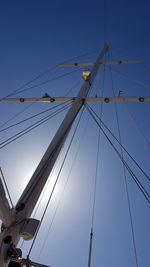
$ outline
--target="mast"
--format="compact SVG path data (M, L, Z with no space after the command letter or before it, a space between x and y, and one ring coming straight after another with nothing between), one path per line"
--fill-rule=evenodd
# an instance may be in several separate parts
M99 64L108 50L107 44L105 44L88 77L84 82L72 105L67 114L56 133L56 134L50 144L30 180L19 200L16 206L14 218L8 228L4 225L3 230L0 235L0 266L5 267L9 264L6 258L8 249L11 247L16 251L16 246L20 238L20 235L26 234L24 230L28 229L32 232L31 234L29 230L28 236L23 239L28 239L34 235L34 226L35 228L35 232L38 226L38 221L33 219L27 220L31 215L41 193L53 168L55 163L62 148L70 130L76 117L83 105L86 97L88 95L90 88L93 83L99 68L102 64ZM29 229L30 224L32 229Z

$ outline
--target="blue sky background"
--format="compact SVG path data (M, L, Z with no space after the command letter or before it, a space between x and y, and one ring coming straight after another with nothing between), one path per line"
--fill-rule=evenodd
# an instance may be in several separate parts
M149 52L150 42L149 28L150 22L149 12L150 8L149 1L116 1L105 0L106 12L106 33L104 37L104 1L57 1L43 0L9 1L0 1L0 77L0 97L4 97L42 72L62 62L87 53L87 56L82 57L77 61L90 60L95 60L102 46L105 39L110 46L110 54L106 59L138 59L142 60L141 64L129 66L113 66L102 71L96 80L91 95L101 95L112 96L112 77L115 94L122 90L125 96L150 96L150 56ZM89 238L91 224L93 193L98 136L98 129L85 110L78 130L61 175L59 183L32 251L31 258L35 261L39 261L54 267L82 267L87 266ZM95 213L93 249L92 258L92 267L126 267L136 267L132 239L129 215L122 166L114 152L101 134ZM1 149L0 164L3 170L14 204L17 201L65 114L57 117L13 143ZM150 131L149 122L149 103L129 103L125 106L122 102L118 107L118 112L122 141L127 150L134 156L144 170L149 174L149 147L142 135L148 139ZM149 266L150 260L149 246L150 236L149 227L150 223L149 206L131 178L127 176L135 236L136 247L139 267ZM75 95L82 83L81 70L71 75L17 95L18 97L41 96L46 92L55 96L65 95L72 87L71 95ZM1 129L4 123L17 113L22 111L28 104L17 104L1 103L0 107ZM114 133L118 136L114 104L103 104L103 120ZM5 125L9 125L48 108L48 104L36 104ZM75 69L72 68L57 68L32 84L39 83ZM1 142L30 124L25 124L1 133ZM62 160L71 136L71 133L54 170L52 181L57 176ZM36 215L39 219L51 188L50 183L45 197L42 201ZM147 189L150 189L149 184L131 162L130 163L133 169ZM30 242L22 245L24 257L28 252ZM50 230L48 229L57 208L57 212ZM98 113L100 105L92 105ZM129 111L134 118L134 123ZM65 190L62 196L64 185Z

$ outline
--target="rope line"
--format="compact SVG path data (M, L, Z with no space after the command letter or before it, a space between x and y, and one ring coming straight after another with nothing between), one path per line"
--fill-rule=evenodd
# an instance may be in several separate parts
M107 38L107 11L106 4L106 0L103 0L103 4L104 16L104 42L106 42Z
M4 127L6 125L20 115L30 108L32 105L36 103L37 102L32 102L34 103L31 103L24 108L20 111L18 112L7 120L0 125L0 128Z
M17 94L22 91L19 91L22 89L33 82L37 80L43 76L47 73L53 70L58 66L56 65L54 66L51 68L50 68L38 75L36 77L29 81L25 83L16 89L14 90L10 93L4 97L3 96L2 100Z
M0 128L4 127L6 125L17 117L23 113L24 113L24 111L28 110L32 105L36 103L36 101L32 103L31 103L26 107L20 111L18 112L13 116L6 121L2 124L1 123ZM64 96L67 96L76 86L77 88L78 83L79 85L79 80L77 83L68 90ZM1 130L0 131L0 132L5 130L3 129Z
M150 85L146 84L142 81L132 78L130 75L126 74L125 74L122 72L116 69L112 68L112 71L118 73L120 75L125 77L125 78L134 82L137 84L149 89L150 89ZM108 67L107 65L106 67Z
M103 129L100 125L99 123L94 116L86 104L87 109L96 123L100 128L106 138L115 151L118 156L123 163L133 179L137 185L140 190L143 194L150 205L150 196L149 194L141 183L131 169L125 160L124 160L119 152L112 142Z
M149 182L150 180L150 178L140 166L134 158L130 154L125 148L119 141L112 132L100 118L90 106L86 103L86 104L88 107L98 119L104 127L116 141L120 146L132 160L139 169L147 179Z
M63 64L69 61L69 60L73 60L81 57L93 54L93 52L87 52L89 53L85 53L78 56L73 57L62 62L55 65L50 68L47 69L38 75L34 77L34 78L27 82L22 85L16 89L14 90L10 93L2 98L1 100L3 100L8 97L18 94L19 92L23 92L20 90L22 89L33 82L37 80L49 72L53 71L55 69L61 64Z
M125 105L126 110L128 113L130 117L137 129L140 133L144 139L146 144L150 147L150 142L149 141L142 130L140 126L139 128L139 126L133 115L129 109L128 108L126 104L127 103L124 103Z
M48 200L45 208L40 222L39 225L38 229L33 240L27 256L28 258L29 256L30 255L32 250L38 234L44 218L50 202L52 197L58 181L63 167L68 154L73 141L77 130L79 124L81 119L82 114L84 109L83 109L80 116L76 126L73 134L69 144L68 148L66 152L62 163L58 174L56 179L52 190Z
M58 107L63 105L63 103L59 103L61 104L58 104L53 107L51 107L41 112L36 113L36 114L26 118L27 119L24 119L18 122L11 125L0 130L0 132L2 132L14 127L19 125L36 117L40 116L40 115L52 110ZM71 100L64 102L65 103L69 102Z
M61 108L57 111L53 112L52 114L48 115L43 119L43 118L41 119L37 122L28 127L16 134L12 136L6 140L1 143L0 144L0 149L1 149L11 143L18 139L24 135L29 132L46 122L50 119L57 115L63 111L66 111L64 110L68 109L69 105L67 105L62 108Z
M80 149L81 147L82 141L85 135L84 134L86 132L86 128L87 128L89 121L89 117L86 124L85 123L85 128L83 129L83 133L82 132L81 138L79 142L78 147L76 147L76 151L73 161L72 159L72 164L70 170L66 179L66 181L60 197L58 202L50 224L47 232L46 237L43 242L42 248L40 252L39 257L40 257L42 250L43 250L46 243L46 240L49 234L54 221L59 207L61 202L61 200L65 192L68 182L74 166L76 160Z
M99 158L100 142L100 138L101 134L100 129L99 127L98 136L97 152L96 159L96 166L95 175L94 184L93 197L92 214L91 228L90 237L89 249L88 262L88 267L92 266L91 265L92 253L93 235L94 219L95 215L95 211L96 195L97 188L98 172L98 168ZM102 109L102 104L101 107Z
M137 251L135 238L135 234L133 222L133 218L132 216L130 200L129 191L127 179L125 166L122 161L123 172L125 187L126 194L128 206L129 216L131 228L132 239L134 252L136 266L138 267L139 266L138 261ZM118 111L117 107L117 103L115 101L114 105L116 117L118 131L119 139L119 143L122 144L121 135L120 127L119 122ZM110 72L112 88L113 95L115 98L114 84L112 72L111 67L110 65ZM122 147L120 147L120 150L122 159L124 159L124 156ZM109 55L110 57L110 54Z
M15 95L23 92L28 91L34 88L38 87L42 85L44 85L59 79L70 75L76 72L78 72L83 68L80 68L66 73L64 74L62 74L47 80L31 86L24 89L20 90L16 93L15 94Z
M93 239L94 231L94 225L95 209L96 200L97 186L98 174L99 160L100 144L101 132L99 127L98 134L98 142L97 147L96 164L95 175L94 184L93 197L92 214L91 226L90 237L89 246L88 263L88 267L90 267L91 266L92 254ZM104 64L103 69L102 90L101 95L103 96L104 91L105 75L105 66ZM100 116L102 116L103 103L101 103L100 108ZM98 87L99 89L99 86Z

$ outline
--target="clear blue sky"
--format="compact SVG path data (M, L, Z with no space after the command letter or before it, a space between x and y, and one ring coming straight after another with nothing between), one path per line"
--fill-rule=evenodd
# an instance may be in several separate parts
M115 59L141 59L146 66L150 66L150 36L149 32L150 18L149 13L150 5L148 0L138 1L131 1L105 0L105 17L104 14L104 1L82 1L20 0L0 1L0 74L0 97L4 97L25 83L31 80L39 74L59 63L89 52L93 54L78 60L94 60L99 52L105 39L110 44L110 58ZM62 175L58 190L49 208L45 221L31 255L32 259L54 267L87 267L90 226L91 224L93 186L94 182L98 132L96 125L90 120L87 124L88 116L86 112L82 120L81 129L79 129ZM95 214L94 227L94 235L92 259L92 267L136 267L132 239L129 215L122 166L111 148L103 137L101 137ZM13 201L15 204L28 180L32 174L62 119L60 116L36 130L2 149L1 150L0 164L6 177ZM149 245L150 237L149 227L150 223L149 205L127 174L135 235L135 240L139 267L147 267L150 263ZM149 73L141 63L137 66L112 66L113 82L116 94L121 89L125 95L136 96L150 96L150 80ZM149 148L141 134L137 129L126 108L120 103L119 118L123 144L138 161L144 170L149 174ZM55 81L20 94L17 97L41 96L46 92L52 95L63 95L74 86L73 91L69 94L73 96L82 83L80 71L71 76ZM150 133L149 120L149 103L141 104L127 104L128 109L134 116L147 139ZM1 125L28 105L0 103ZM114 105L103 105L103 119L117 136L118 136ZM9 125L47 108L47 104L35 104L7 125ZM48 235L48 226L51 221L68 174L74 161L73 168L65 191L63 195L52 226ZM35 83L44 81L73 69L58 69L50 72ZM112 95L110 71L106 68L105 75L105 95ZM1 142L24 127L23 126L1 133ZM94 94L102 89L102 77L99 76L94 88ZM30 245L23 244L23 251L25 257ZM150 189L149 185L142 176L142 181L146 188ZM57 174L62 158L60 157L58 166L55 171ZM115 71L120 71L129 77L126 78ZM36 215L41 216L43 204ZM76 160L74 159L77 149L79 150ZM136 173L140 176L139 172L131 165ZM104 23L106 27L106 35L104 35ZM142 83L136 83L132 80L137 80Z

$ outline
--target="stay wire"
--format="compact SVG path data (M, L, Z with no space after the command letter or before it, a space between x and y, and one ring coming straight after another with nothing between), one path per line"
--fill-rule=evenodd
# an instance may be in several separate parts
M42 85L44 85L59 79L70 75L76 72L78 72L83 68L80 68L66 73L64 74L62 74L47 80L34 85L21 90L16 93L15 95L23 92L28 91L34 88L38 87Z
M120 55L124 57L136 59L134 58L138 55L128 53L128 52L119 48L119 49L115 47L111 46L111 50L117 52L119 55L120 57ZM141 61L139 62L140 64L143 63L143 60L141 60L138 58L137 59Z
M6 121L0 125L0 128L4 127L6 125L17 117L21 115L23 112L24 114L24 111L28 110L30 107L36 103L38 102L34 101L35 102L31 103L26 107L20 111L18 112ZM63 96L67 96L79 83L80 82L77 83L69 89L65 95Z
M134 158L130 154L125 148L119 141L112 132L100 118L90 106L86 103L86 104L93 113L98 119L104 127L111 135L116 141L119 145L126 153L129 157L131 160L132 158L132 160L139 169L147 179L149 182L150 180L150 178L140 166Z
M128 206L128 210L129 214L130 222L132 237L133 247L134 251L135 261L137 267L139 266L138 261L137 250L135 238L135 234L133 222L133 218L132 216L130 200L129 191L127 179L125 166L123 162L122 163L123 171L125 187L126 194ZM115 101L114 105L116 117L118 131L119 139L119 143L122 144L121 133L119 122L119 118L118 113L117 103ZM112 88L113 95L115 98L114 84L112 72L111 67L110 65L110 73ZM122 159L124 159L124 156L122 147L120 147L120 150ZM109 52L109 56L110 58L110 54Z
M143 61L143 66L149 75L150 75L150 69L148 65L146 65Z
M91 267L92 253L93 242L94 230L94 223L95 213L96 197L97 189L98 173L99 159L100 145L101 132L99 127L98 134L98 141L97 148L96 163L95 174L94 185L93 196L92 213L91 227L90 236L89 246L88 263L88 267ZM102 83L102 93L101 93L103 96L104 86L104 79L103 77ZM100 110L100 116L102 116L102 111L103 103L101 103ZM104 75L105 73L105 65L103 69L103 73ZM105 75L102 76L104 77Z
M72 92L80 83L80 81L78 80L75 85L74 85L68 90L64 96L65 97L69 95L71 91Z
M68 109L69 105L66 105L66 106L62 108L57 111L56 111L49 115L44 118L44 121L43 118L37 122L28 127L20 132L12 136L6 140L1 143L0 144L0 149L1 149L9 144L13 142L27 133L41 125L53 117L57 115L63 111L67 109Z
M65 103L61 103L57 105L56 105L53 107L51 107L41 112L36 113L36 114L26 118L27 119L24 119L13 124L8 126L9 127L6 127L0 130L0 132L2 132L14 127L19 125L34 118L39 116L58 107L64 105L62 104L67 103L67 101L63 102Z
M107 135L103 129L100 125L98 121L96 119L93 114L90 110L87 105L84 105L88 108L87 109L96 123L100 128L106 138L115 151L118 156L122 162L123 162L131 176L134 180L138 187L145 197L149 204L150 204L150 196L149 194L138 179L131 169L127 163L121 156L121 155L110 139Z
M90 110L89 108L88 110L88 105L87 107L86 105L87 109L96 123L101 129L101 130L106 138L109 142L119 157L124 164L125 164L126 168L130 174L131 176L134 180L138 186L144 194L144 195L149 203L150 203L150 199L149 201L150 196L148 192L146 190L142 185L131 169L124 159L122 159L121 155L110 139L105 132L102 127L101 128L99 123L94 116Z
M61 64L63 64L69 61L69 60L73 60L81 57L93 54L93 52L88 53L90 52L86 53L85 53L78 56L73 57L60 63L56 64L50 68L46 69L46 70L39 74L29 81L25 83L16 89L14 90L10 93L2 98L1 100L3 100L7 98L17 94L18 92L22 92L21 89L23 89L23 88L37 80L49 72L53 71L55 69Z
M12 116L7 120L0 125L0 128L4 127L6 125L13 120L19 116L27 110L33 105L37 102L32 102L34 103L31 103L24 108L23 109Z
M144 139L146 144L150 147L150 143L146 136L145 135L141 128L138 124L132 113L128 108L126 104L127 103L124 103L125 105L126 110L130 117L133 123L136 127L139 132Z
M134 180L137 185L145 197L149 204L150 204L150 195L149 194L143 186L138 179L129 166L125 160L123 158L123 162L126 167L126 168L131 176Z
M106 42L107 38L107 13L106 0L103 0L103 4L104 16L104 44Z
M10 93L1 99L0 101L12 96L17 94L22 91L20 90L22 89L33 82L37 80L49 72L54 70L57 66L56 64L55 66L54 66L51 68L50 68L38 75L36 77L25 83L16 89L14 90Z
M43 118L37 122L26 128L20 132L12 136L1 143L0 144L0 149L6 146L16 140L32 130L36 128L44 123L50 119L57 115L61 112L67 109L69 107L68 106L64 107L58 111L53 112L53 114L51 114L45 117L43 121Z
M147 197L146 197L149 203L150 203L150 200L147 198L150 198L150 196L148 192L146 190L142 185L138 179L132 171L130 167L128 165L124 159L122 159L121 155L110 139L103 129L100 125L99 123L94 116L90 109L89 110L87 103L86 105L87 109L98 126L99 128L100 126L101 130L106 138L114 149L121 160L122 161L123 161L126 166L126 167L128 170L128 171L132 177L132 179L133 177L137 185L140 185L140 188L146 193L143 195L147 195Z
M84 109L83 108L78 121L73 134L69 144L68 148L66 152L62 163L58 174L56 179L52 190L48 200L45 208L41 219L37 231L33 240L27 256L28 258L30 255L32 250L38 234L44 218L50 202L52 197L58 181L63 167L66 159L68 155L70 149L73 141L79 124L82 116L83 112Z
M62 192L58 202L57 205L57 206L54 213L49 227L47 232L46 237L43 242L42 248L40 252L41 255L41 253L45 246L46 242L46 240L49 234L51 229L57 213L59 207L61 202L61 200L65 192L70 176L76 160L80 149L81 147L82 141L85 135L84 135L89 122L89 117L86 124L85 125L85 129L84 127L83 132L77 148L76 147L76 151L73 161L72 159L72 164L69 172L67 176L65 184ZM40 254L39 256L40 258Z
M93 231L94 223L95 211L96 195L97 188L98 172L98 162L99 156L100 140L100 129L99 127L98 136L97 152L96 159L96 166L95 175L94 184L93 197L92 214L91 228L90 235L89 251L88 260L88 267L92 266L91 265L92 253L93 237Z
M117 70L117 69L112 68L112 71L115 72L129 80L135 82L135 83L144 87L150 89L150 85L146 84L143 82L137 79L132 78L131 76L122 72ZM107 65L106 67L108 67Z
M96 167L95 174L94 187L94 191L93 196L94 194L93 201L92 214L92 218L91 229L93 229L94 219L95 214L95 210L96 194L97 183L98 177L98 169L99 157L100 141L100 130L99 128L98 137L97 151L96 162Z
M128 52L121 50L123 49L114 48L116 47L111 47L111 50L113 50L120 54L129 58L131 58L132 56L133 60L136 56L132 54L126 53ZM141 59L141 61L139 58L140 62L138 62L142 65L143 65L144 68L149 75L150 73L150 69L148 65L144 62L145 61Z
M95 175L94 185L93 198L92 214L91 229L95 228L94 227L94 222L95 210L96 194L97 185L98 175L99 158L100 146L100 142L101 134L100 127L98 131L98 136L97 151L96 160ZM104 103L101 103L100 110L100 116L102 116L102 110L103 106L102 104ZM104 82L104 78L103 80L102 90L102 94L103 96ZM103 72L105 75L105 69L104 67ZM101 126L101 123L100 124ZM92 231L93 233L93 230Z

